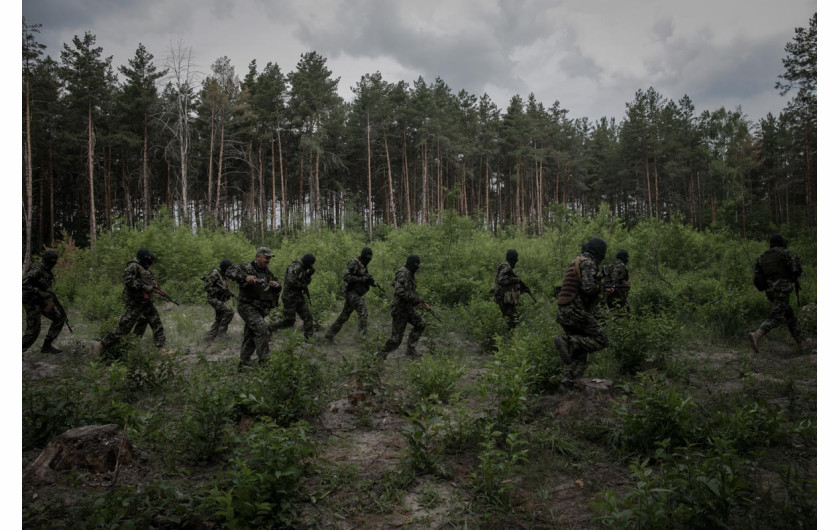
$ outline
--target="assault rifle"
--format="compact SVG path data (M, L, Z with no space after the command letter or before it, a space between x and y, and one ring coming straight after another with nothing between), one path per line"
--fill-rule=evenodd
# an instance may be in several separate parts
M66 312L63 306L58 299L55 293L50 292L50 298L55 307L57 311L59 316L67 327L70 332L73 333L73 331L70 325L68 317Z
M797 304L800 308L802 305L800 299L800 285L798 277L797 277L794 282L795 291L797 302Z
M520 284L522 288L522 291L530 296L536 305L537 302L535 298L532 293L531 289L520 279Z
M424 301L425 300L420 299L418 305L429 313L440 322L443 323L442 319L437 315L429 304Z
M368 277L370 281L370 285L376 288L384 294L386 294L385 290L376 282L372 276L368 275Z
M180 305L178 302L159 288L156 283L150 283L142 282L146 285L152 285L152 292L166 301L170 302L178 306Z

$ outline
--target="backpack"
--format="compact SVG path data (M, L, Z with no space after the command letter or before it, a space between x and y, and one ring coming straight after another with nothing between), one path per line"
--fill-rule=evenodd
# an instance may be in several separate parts
M766 290L768 286L767 278L762 270L758 261L756 261L754 268L754 275L753 279L754 285L758 291L762 292Z

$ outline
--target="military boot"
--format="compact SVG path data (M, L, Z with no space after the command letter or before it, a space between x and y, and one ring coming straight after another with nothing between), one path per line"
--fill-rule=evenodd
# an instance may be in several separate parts
M759 329L758 331L752 332L747 334L747 337L750 342L751 347L755 353L759 353L758 344L760 340L766 333Z
M41 353L46 353L57 354L62 353L63 350L57 348L52 345L52 341L45 341L42 346Z

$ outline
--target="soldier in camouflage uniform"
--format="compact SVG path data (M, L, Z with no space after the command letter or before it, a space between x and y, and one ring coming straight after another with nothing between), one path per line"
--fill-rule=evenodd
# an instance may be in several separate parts
M307 300L309 292L308 288L315 270L313 266L316 260L313 254L307 253L302 258L293 260L287 268L285 273L282 297L283 305L283 319L272 325L272 330L289 328L294 326L297 314L303 321L305 339L310 339L314 332L314 319Z
M419 255L410 254L404 266L396 272L394 284L394 297L391 305L392 327L391 335L380 352L383 358L400 346L407 324L412 324L412 330L409 335L407 347L407 356L417 356L416 346L425 328L425 322L421 315L416 311L415 307L423 302L416 291L416 283L415 274L419 268L420 262Z
M152 295L154 290L158 285L150 268L155 261L155 257L152 252L144 248L139 248L134 259L128 262L123 273L123 279L124 287L122 295L125 306L125 311L120 320L116 329L107 334L101 341L93 344L94 355L105 352L121 338L133 330L134 334L139 337L143 335L147 326L152 327L154 344L166 354L165 346L166 340L163 326L158 312L154 305Z
M41 353L61 353L62 351L51 344L57 338L64 324L63 320L51 299L51 291L54 278L52 271L58 259L58 255L55 251L49 250L42 254L41 262L32 264L25 270L22 282L22 298L26 316L26 327L22 341L22 351L26 351L37 339L41 329L41 316L48 318L51 322L41 349Z
M529 287L515 274L513 270L518 261L518 252L514 249L509 249L506 254L506 259L497 266L494 282L494 300L499 307L506 321L508 329L511 330L517 325L517 305L520 297L520 293L531 293Z
M343 292L345 299L345 303L342 311L336 320L326 333L325 338L328 342L332 343L335 336L347 321L352 313L356 310L358 321L358 331L362 336L366 335L367 329L368 310L365 303L364 296L371 286L379 285L369 273L367 267L372 258L372 250L368 247L364 247L359 256L349 261L345 268L343 276L344 287Z
M228 279L226 277L226 273L232 262L228 259L224 259L220 262L219 266L203 278L205 282L204 288L207 294L207 298L208 302L215 311L215 320L205 338L209 342L218 337L227 337L228 326L232 320L235 312L225 304L232 296Z
M627 298L630 288L629 275L627 267L629 259L629 253L622 249L616 255L616 260L609 266L605 268L604 279L604 284L613 289L612 293L605 295L606 306L611 309L627 307Z
M572 366L572 375L578 378L586 368L587 355L607 347L609 342L605 330L596 317L597 306L602 288L598 275L598 265L606 256L607 244L601 238L592 238L585 244L582 254L571 261L567 269L558 297L557 321L566 333L565 337L555 337L555 347L562 362Z
M794 288L802 271L799 258L786 248L786 243L780 234L772 234L769 241L770 248L759 257L757 264L767 281L766 296L771 303L770 313L768 317L755 332L748 333L747 337L754 352L759 353L758 346L760 339L773 329L786 323L790 332L800 349L807 344L804 340L794 311L790 304L790 295Z
M267 362L269 357L270 328L265 319L271 309L276 308L282 287L268 266L273 255L272 251L266 247L261 247L257 250L254 260L227 269L226 276L240 287L237 300L238 312L244 323L243 337L240 352L240 369L250 364L251 357L255 352L260 364Z

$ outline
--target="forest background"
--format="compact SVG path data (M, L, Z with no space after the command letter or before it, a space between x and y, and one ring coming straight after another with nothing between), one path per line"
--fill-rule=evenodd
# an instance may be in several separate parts
M731 346L766 316L766 299L751 287L751 266L772 231L782 232L803 262L803 323L809 336L816 335L816 15L786 46L778 90L792 99L784 112L752 122L737 110L696 111L688 97L667 101L652 87L637 92L622 121L567 119L563 107L515 96L503 111L487 98L452 91L442 79L391 84L372 73L358 81L353 102L341 101L323 57L311 51L288 74L272 63L239 78L223 56L204 80L194 78L188 50L173 50L160 69L141 45L119 79L91 33L72 40L57 61L41 55L35 26L23 26L24 264L46 246L59 250L56 292L71 310L78 336L61 336L69 353L45 374L43 359L29 359L23 382L24 463L66 428L100 422L118 422L153 460L154 477L123 477L130 487L111 488L107 507L83 474L71 479L73 503L50 489L25 499L23 515L32 525L83 520L90 524L258 524L318 525L397 513L403 498L421 485L430 498L450 510L443 522L556 527L555 511L581 525L657 527L718 524L809 525L816 517L816 365L789 359L786 330L774 333L770 369ZM444 325L432 324L420 348L434 354L412 364L376 364L373 353L386 334L388 295L368 295L374 327L370 341L354 341L350 327L340 352L302 344L288 331L268 370L232 381L232 352L210 359L194 349L208 315L200 278L224 257L246 262L263 243L276 250L275 274L306 251L318 257L311 295L318 325L328 325L340 307L341 270L363 244L374 248L373 275L386 282L410 251L422 253L421 291L444 317ZM622 396L564 420L547 422L536 403L559 390L563 378L550 352L554 334L551 288L561 280L561 268L594 234L631 253L631 318L608 323L612 346L594 359L587 375L622 382ZM120 318L120 270L140 245L157 253L156 273L165 289L187 307L164 309L164 319L177 359L164 358L132 338L121 344L124 360L109 365L88 360L84 341L101 337ZM319 462L313 453L335 451L330 435L303 424L359 388L371 403L355 411L354 429L366 432L374 419L400 417L400 455L364 469ZM506 336L499 312L487 295L494 266L511 246L520 250L519 272L537 293L538 302L524 310L520 329ZM591 464L609 471L590 475L576 507L552 505L535 481L544 465L574 474ZM441 486L451 480L458 493L442 502ZM723 489L715 491L694 478L707 476ZM265 469L285 471L289 479L265 477ZM296 387L290 396L271 390ZM560 392L559 405L575 396Z

